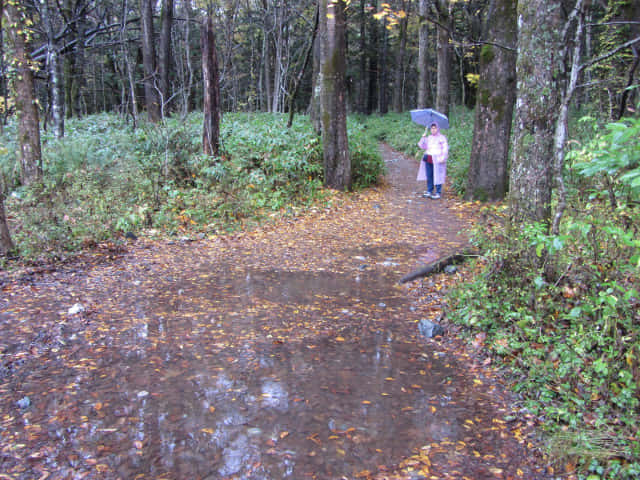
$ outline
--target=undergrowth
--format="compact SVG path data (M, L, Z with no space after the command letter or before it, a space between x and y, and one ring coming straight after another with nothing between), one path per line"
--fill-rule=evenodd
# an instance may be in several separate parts
M568 158L567 180L570 186L570 197L559 235L550 235L546 227L538 224L508 227L506 207L494 206L485 208L484 220L474 231L473 238L483 255L475 266L474 280L457 288L450 293L448 314L452 321L463 325L471 338L486 334L485 344L490 354L507 366L514 390L522 396L524 408L541 419L547 434L550 451L568 474L574 469L582 479L634 479L640 477L640 439L636 431L640 409L640 242L638 231L640 225L638 168L640 141L640 120L634 119L609 126L581 148L576 148Z
M143 123L135 129L114 114L102 114L66 121L66 137L58 139L43 131L43 155L44 183L30 188L20 187L16 161L15 126L10 123L1 134L5 148L0 150L0 169L8 195L6 204L11 234L21 260L32 261L63 258L70 253L100 242L117 240L128 232L164 235L203 235L233 231L278 215L293 215L307 207L330 199L331 193L323 188L322 146L307 117L298 116L290 129L286 128L287 116L268 114L225 114L221 126L221 154L217 159L201 154L202 116L195 113L184 119L170 117L160 124ZM354 188L359 189L374 184L385 171L376 142L359 122L349 119L348 128Z

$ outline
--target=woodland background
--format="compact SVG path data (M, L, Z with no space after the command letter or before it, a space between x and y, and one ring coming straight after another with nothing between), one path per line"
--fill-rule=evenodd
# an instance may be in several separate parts
M385 169L376 146L381 140L413 156L422 128L409 123L408 109L431 106L451 116L450 185L456 193L470 200L489 201L473 241L482 254L470 268L474 274L450 299L450 317L506 367L527 409L544 419L551 448L581 474L593 478L635 478L640 472L640 440L637 435L639 381L638 204L640 194L638 93L640 6L634 1L397 0L388 2L338 1L231 0L212 2L181 1L1 0L0 77L0 240L3 268L67 259L74 252L137 235L209 235L247 227L275 215L295 215L343 190L363 188L376 183Z

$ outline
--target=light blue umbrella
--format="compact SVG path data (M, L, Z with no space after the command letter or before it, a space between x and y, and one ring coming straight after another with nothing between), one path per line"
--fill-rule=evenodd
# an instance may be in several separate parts
M410 111L412 121L421 125L428 127L434 123L436 123L440 129L449 129L449 121L447 116L435 110L431 109L417 109Z

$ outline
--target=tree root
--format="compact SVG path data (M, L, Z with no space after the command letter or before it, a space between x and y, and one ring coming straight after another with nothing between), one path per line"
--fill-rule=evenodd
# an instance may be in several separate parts
M457 252L441 258L422 267L406 275L400 279L399 283L404 283L433 274L442 272L446 266L463 263L468 258L472 256L477 256L478 252L472 247L466 247L461 252Z

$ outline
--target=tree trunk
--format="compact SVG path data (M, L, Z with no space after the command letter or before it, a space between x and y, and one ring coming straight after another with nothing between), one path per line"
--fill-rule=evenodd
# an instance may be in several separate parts
M429 73L428 36L428 24L426 19L428 15L429 5L429 0L419 0L419 17L420 21L419 34L418 71L419 71L417 108L424 108L428 107L430 103L429 92Z
M309 109L309 115L314 130L317 135L322 135L321 103L322 101L321 97L322 83L320 50L326 36L323 30L323 23L320 17L321 13L321 6L322 0L318 0L318 31L313 44L313 51L312 64L313 68L312 79L312 88Z
M48 0L40 0L41 6L41 13L47 39L47 45L46 64L49 82L51 117L53 125L54 135L58 138L64 137L64 96L60 76L59 59L57 47L55 44L55 35L52 14L48 4Z
M5 256L9 253L14 249L14 245L11 239L6 219L5 209L4 202L5 199L4 194L4 185L0 184L0 256ZM1 8L0 11L1 14Z
M203 152L208 155L217 156L219 152L220 101L218 64L215 37L211 14L208 10L204 25L202 27L203 82L204 109L203 139Z
M449 41L450 35L448 30L438 25L437 30L437 82L436 105L436 110L448 116L449 114L450 90L452 63L452 53ZM438 0L441 5L439 17L439 22L449 28L453 27L453 18L449 10L450 4L449 0Z
M500 200L506 195L508 183L508 163L509 143L516 90L516 54L515 50L517 38L517 0L494 0L491 4L485 27L488 43L482 46L480 57L480 76L477 96L473 139L468 176L466 198L483 201L490 200Z
M161 18L161 32L159 44L159 65L160 87L161 103L162 107L161 112L164 118L165 112L169 110L169 105L171 94L170 84L171 62L172 53L171 50L171 42L172 38L171 34L172 28L174 4L173 0L163 0Z
M7 103L8 93L6 87L6 83L4 59L4 39L3 35L4 29L0 27L0 133L2 133L3 129L6 124L8 102ZM0 23L3 16L3 12L4 8L3 4L3 0L0 0Z
M407 35L407 17L405 17L400 20L399 27L399 43L396 58L396 63L394 75L393 102L393 110L400 114L403 110L404 75L405 71L404 60L405 56ZM406 2L403 0L401 3L401 9L406 12Z
M530 0L518 4L517 77L517 97L513 138L509 193L510 220L514 223L525 221L549 223L551 212L551 198L553 177L554 131L558 115L559 99L558 73L563 58L558 58L560 33L562 28L561 15L562 5L560 0Z
M318 16L318 9L316 5L316 12L314 16L314 24L311 38L307 47L302 67L292 83L293 83L289 93L289 119L287 124L287 128L291 128L294 116L294 101L297 95L300 83L306 71L309 61L311 58L315 41L317 37L318 25L319 21Z
M276 3L273 8L274 14L274 53L273 76L273 89L271 101L271 112L281 112L281 106L283 74L284 41L283 30L283 7Z
M155 49L152 3L152 0L140 0L140 6L142 29L142 49L144 73L144 84L145 104L149 120L154 123L158 122L161 118L160 102L158 92Z
M346 29L345 10L346 6L344 0L320 0L320 12L321 38L320 49L321 67L320 71L321 77L322 135L324 162L324 180L325 186L339 190L348 190L351 186L351 167L349 154L346 121L346 87L345 83L346 69L346 44L345 37Z
M388 70L388 37L387 20L385 16L382 25L382 46L379 64L379 77L378 84L379 82L378 97L379 113L384 115L384 114L388 113L388 84L387 80Z
M378 110L378 97L377 93L378 89L379 69L379 58L378 51L380 47L379 43L378 24L376 20L370 19L370 43L368 53L369 51L369 63L368 80L367 84L368 88L367 95L367 105L366 114L370 114Z
M360 34L359 43L360 47L359 58L359 68L360 74L359 83L358 100L356 110L361 113L366 113L367 85L367 63L366 40L366 24L367 16L365 12L365 0L361 0L360 3L359 15L360 27Z
M15 92L15 106L18 117L18 141L20 148L21 178L22 182L25 186L42 180L42 161L39 122L39 114L35 95L34 78L29 55L27 38L30 33L23 26L27 24L23 10L24 6L18 6L11 1L5 5L4 13L7 18L10 36L13 41L15 50L15 68L17 73L14 78L13 85Z

